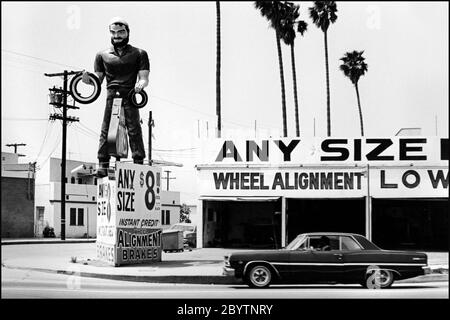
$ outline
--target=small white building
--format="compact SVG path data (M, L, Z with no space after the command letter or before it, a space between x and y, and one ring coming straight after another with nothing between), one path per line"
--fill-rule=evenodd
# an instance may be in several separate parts
M92 174L95 168L95 163L85 163L80 161L68 160L66 162L66 207L65 205L66 219L65 230L67 238L96 237L97 207L97 179ZM39 218L36 222L36 237L42 237L42 231L46 225L54 228L56 238L61 236L61 159L54 158L50 158L46 165L40 169L37 174L36 185L36 198L35 202L36 214ZM85 170L78 170L78 172L72 173L74 169L83 165Z
M169 191L161 190L161 223L162 229L167 229L172 225L180 222L180 192L176 191Z

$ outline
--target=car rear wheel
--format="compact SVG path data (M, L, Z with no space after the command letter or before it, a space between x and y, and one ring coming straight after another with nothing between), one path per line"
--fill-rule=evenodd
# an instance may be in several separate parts
M363 287L372 289L387 288L391 287L395 279L394 280L394 276L393 271L380 269L375 271L370 274L367 275L365 279L361 284Z
M271 282L272 278L272 274L270 270L267 266L261 265L252 266L246 277L247 283L250 287L257 288L264 288L269 286Z

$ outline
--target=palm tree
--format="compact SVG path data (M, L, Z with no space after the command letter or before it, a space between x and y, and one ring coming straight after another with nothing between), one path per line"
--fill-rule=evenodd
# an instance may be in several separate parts
M293 86L294 96L295 110L296 132L296 136L300 137L299 118L298 106L297 83L296 75L295 56L295 52L294 47L296 35L295 26L297 23L297 30L302 36L307 29L307 23L301 20L297 21L299 14L299 6L292 3L286 2L288 9L286 17L284 17L281 29L282 29L282 38L285 44L290 46L291 52L292 73L293 77Z
M327 97L327 135L330 136L331 134L330 104L329 74L328 59L327 31L330 25L330 23L334 23L337 19L337 14L336 16L337 9L336 5L334 1L314 1L314 7L309 8L310 16L312 19L314 24L324 32L325 56L326 75Z
M221 40L220 17L220 1L218 0L216 2L216 61L216 103L217 125L217 137L220 138L221 136L221 84L220 80L221 70Z
M365 52L363 51L359 51L353 50L355 51L345 53L344 57L340 58L344 62L340 66L340 70L342 70L345 76L349 78L355 87L357 98L360 119L361 131L361 135L364 136L363 118L362 113L358 86L358 82L361 76L365 74L368 70L368 65L364 62L365 58L361 55Z
M286 10L286 6L278 1L260 1L255 1L255 8L260 10L262 16L266 18L271 23L271 27L275 30L277 47L279 64L280 74L282 105L283 129L283 133L284 137L287 137L287 125L286 106L285 87L283 65L281 46L280 40L281 38L280 23L282 18L285 14Z

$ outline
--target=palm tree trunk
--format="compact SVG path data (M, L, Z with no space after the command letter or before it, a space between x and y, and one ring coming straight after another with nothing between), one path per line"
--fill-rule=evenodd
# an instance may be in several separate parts
M325 54L326 75L326 79L327 97L327 135L331 137L331 126L330 107L330 98L329 79L329 75L328 56L328 52L327 37L327 33L325 30L324 34Z
M221 136L221 81L220 83L221 77L221 40L220 17L220 1L216 0L216 20L217 18L216 27L216 103L217 125L217 137L220 138Z
M360 101L360 99L358 85L356 82L355 86L357 97L358 106L360 119L361 132L361 136L364 136L363 119L361 106Z
M298 103L297 88L296 70L295 61L294 42L292 42L291 47L291 59L292 65L293 83L294 99L295 107L295 111L296 131L296 136L298 137L300 136L299 121Z
M280 76L281 87L282 101L282 106L283 128L283 136L287 138L287 123L286 108L285 87L284 76L283 65L281 45L280 41L279 24L280 26L279 19L280 19L279 14L279 10L277 1L273 1L274 7L275 19L276 23L275 27L277 46L279 62Z
M283 136L287 138L287 123L286 108L285 87L284 77L283 64L281 46L279 33L280 32L276 31L276 35L278 54L279 61L280 77L281 85L282 103L282 107L283 127Z

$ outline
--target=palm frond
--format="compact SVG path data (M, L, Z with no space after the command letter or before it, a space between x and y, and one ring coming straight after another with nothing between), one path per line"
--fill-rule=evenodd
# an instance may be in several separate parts
M337 8L335 1L315 1L314 6L309 8L310 17L315 25L319 28L324 32L327 31L331 23L335 23L337 19L337 14L336 16Z
M364 62L365 58L361 55L363 55L364 51L357 51L355 50L350 52L346 52L342 58L339 59L343 62L342 63L339 68L343 72L345 76L349 78L353 84L357 84L361 76L363 76L368 70L368 65Z

